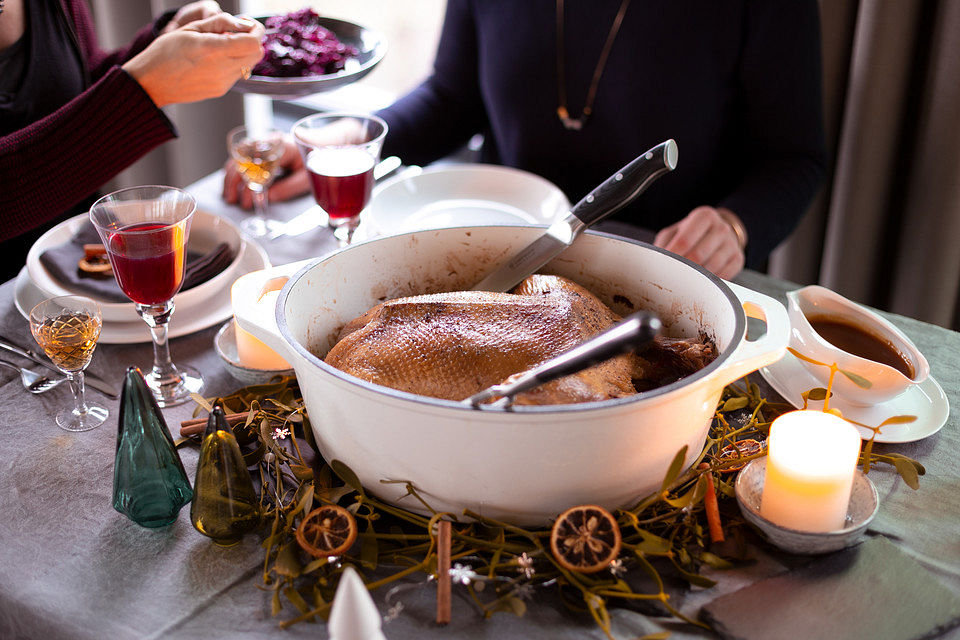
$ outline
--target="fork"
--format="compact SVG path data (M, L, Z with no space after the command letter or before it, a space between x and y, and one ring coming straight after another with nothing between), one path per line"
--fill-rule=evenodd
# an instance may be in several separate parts
M64 377L47 377L24 368L2 359L0 359L0 365L13 369L19 372L23 386L30 392L36 394L42 393L58 385L67 379Z

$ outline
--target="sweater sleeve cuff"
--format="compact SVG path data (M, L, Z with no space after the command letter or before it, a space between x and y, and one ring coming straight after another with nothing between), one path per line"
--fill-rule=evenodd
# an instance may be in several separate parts
M125 70L121 67L116 67L123 80L118 80L121 90L125 89L127 84L131 85L128 90L130 94L130 98L138 104L137 108L147 112L151 111L152 106L153 115L159 128L164 128L169 132L171 139L178 136L175 126L169 119L165 113L154 103L152 99L143 87ZM152 115L148 113L143 114L147 116Z

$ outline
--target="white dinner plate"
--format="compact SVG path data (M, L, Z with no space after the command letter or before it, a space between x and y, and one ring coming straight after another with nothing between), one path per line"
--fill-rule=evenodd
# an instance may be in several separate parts
M245 253L250 245L244 242L241 232L234 223L225 218L198 209L192 222L188 244L191 250L201 253L212 251L222 242L226 242L235 254L233 262L222 271L205 282L177 294L174 299L178 312L205 305L210 296L239 277L238 269L245 261ZM85 293L67 289L58 281L54 279L40 261L40 255L49 248L69 242L88 219L87 214L80 214L60 223L43 234L30 249L26 261L26 268L32 283L49 297L64 295L90 295ZM132 302L108 302L99 300L104 321L132 323L141 321Z
M844 417L867 425L876 426L890 417L902 415L914 415L917 419L911 423L885 425L874 441L882 443L906 443L926 438L940 430L949 416L949 403L941 387L931 375L924 381L910 387L899 395L885 402L870 406L852 404L835 394L830 400L830 406L839 409ZM795 356L787 352L782 359L766 367L759 368L759 372L774 389L796 408L803 408L802 393L823 386L802 364ZM863 440L869 439L873 432L869 429L857 426ZM808 408L821 409L824 402L810 400Z
M416 230L463 226L508 225L548 225L570 209L570 203L560 189L540 176L514 168L481 164L451 164L425 168L419 172L407 171L376 186L370 205L363 217L376 234L388 235Z
M225 320L233 315L230 291L234 279L248 273L269 267L270 263L265 251L257 243L245 241L240 260L233 277L229 282L223 282L221 286L207 297L205 304L197 305L184 309L176 308L171 318L168 334L170 338L186 335L209 327ZM132 322L103 320L100 342L107 344L127 344L149 342L151 338L149 330L145 322L139 318ZM50 296L32 282L28 271L25 266L18 274L15 284L15 303L18 310L25 318L29 318L29 311L39 302Z

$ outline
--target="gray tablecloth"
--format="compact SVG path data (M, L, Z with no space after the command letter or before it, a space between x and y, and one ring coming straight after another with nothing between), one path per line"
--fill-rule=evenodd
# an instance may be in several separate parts
M106 426L79 435L60 431L52 421L54 412L71 401L66 387L36 397L25 392L14 372L0 370L0 581L0 638L80 639L177 637L287 638L326 637L325 625L301 624L282 632L270 615L269 596L258 588L262 552L253 536L234 548L220 549L191 528L187 508L173 525L156 531L140 528L110 507L118 403L89 392L108 405L112 415ZM911 444L878 446L880 450L898 451L922 461L927 470L918 492L910 489L890 471L871 472L880 494L882 506L870 532L886 536L960 595L960 468L957 463L960 435L957 416L952 415L944 428L932 437ZM434 589L426 587L403 593L404 613L383 626L387 638L604 638L586 614L572 614L546 596L531 603L524 618L502 613L484 621L470 602L455 589L453 623L443 629L434 625ZM960 334L903 317L891 316L929 358L933 376L942 384L952 406L960 406ZM211 348L216 326L170 342L174 361L190 364L202 371L207 379L206 395L229 393L236 387ZM749 568L711 574L719 583L711 589L694 590L685 598L684 611L695 616L702 605L763 578L785 572L790 560L756 549L758 562ZM128 365L149 368L152 352L149 343L129 346L101 344L89 369L117 382ZM633 638L668 629L675 638L709 637L708 633L675 621L647 618L629 610L615 609L613 615L616 637ZM324 253L334 246L329 234L323 230L266 245L275 264ZM14 283L0 285L0 333L32 345L27 324L14 307ZM193 186L202 207L239 219L245 214L220 204L216 174ZM738 277L741 284L781 298L789 285L752 272ZM192 411L191 405L163 411L173 432ZM311 204L303 199L275 208L278 217L288 218ZM189 477L193 477L197 456L195 448L181 452ZM377 605L386 612L381 592ZM296 614L291 608L280 619Z

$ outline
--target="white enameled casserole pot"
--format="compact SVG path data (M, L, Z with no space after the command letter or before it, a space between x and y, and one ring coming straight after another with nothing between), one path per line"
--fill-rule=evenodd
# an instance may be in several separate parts
M244 275L234 286L235 313L239 324L279 353L294 367L320 451L327 460L340 459L352 469L369 492L412 511L423 511L419 502L404 496L405 486L380 481L410 481L434 510L458 513L468 508L484 516L524 525L543 525L567 507L590 502L610 508L627 506L658 488L673 457L686 445L689 465L702 449L723 386L783 356L790 325L784 307L774 299L719 279L702 268L649 245L595 232L585 234L541 271L566 276L594 292L615 311L624 315L640 308L658 313L668 335L694 337L702 332L716 342L721 355L706 368L673 384L623 399L575 405L515 408L512 412L472 410L453 402L418 396L367 383L331 367L322 361L344 324L384 300L422 293L468 289L498 264L544 232L539 227L468 227L421 231L377 239L313 260ZM236 306L236 300L257 300L262 289L289 275L276 303L275 314L256 314L252 304ZM767 332L756 341L746 340L747 315L766 320Z

